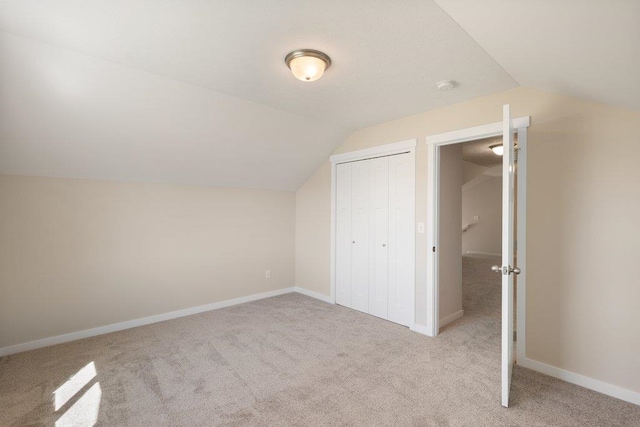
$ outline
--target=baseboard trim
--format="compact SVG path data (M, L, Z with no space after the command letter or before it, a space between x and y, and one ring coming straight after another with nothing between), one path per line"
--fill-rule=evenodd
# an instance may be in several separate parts
M471 255L493 257L500 257L503 255L500 253L485 252L477 251L466 251L464 255Z
M448 316L442 319L440 319L439 323L439 327L442 327L462 317L464 313L463 310L461 310Z
M263 299L290 293L295 292L300 288L290 287L251 295L175 311L117 323L56 336L28 342L0 348L0 357L6 356L27 351L96 336L128 329L205 312Z
M294 287L293 290L298 293L317 299L327 303L333 304L331 297L320 293L303 288L299 287Z
M576 385L580 386L638 405L640 405L640 392L630 390L598 380L575 373L550 365L527 358L518 361L518 364L523 367L551 376Z

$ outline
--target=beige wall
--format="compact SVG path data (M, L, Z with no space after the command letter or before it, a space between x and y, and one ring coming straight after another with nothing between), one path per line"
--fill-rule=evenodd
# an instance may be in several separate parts
M525 88L519 88L359 130L351 134L335 152L344 152L418 137L416 173L416 217L418 222L426 222L426 152L424 136L500 121L503 104L510 103L514 117L530 115L532 120L529 136L528 239L527 340L527 357L634 391L640 391L640 371L637 367L637 356L640 352L640 313L636 306L640 300L640 287L633 267L640 249L640 239L635 238L640 207L640 112L622 109ZM329 168L324 166L297 193L297 209L308 209L312 206L321 212L315 218L313 226L329 230L330 214L327 196L330 184ZM312 233L301 225L297 230L298 271L308 267L301 265L303 259L313 260L313 272L325 280L321 289L315 281L313 289L329 295L329 260L326 253L330 235L307 239L300 234ZM418 323L425 324L426 235L417 233L416 306ZM298 286L307 286L303 280Z
M501 237L502 233L502 177L487 177L487 179L469 188L462 191L462 227L469 225L468 231L462 234L462 253L475 252L489 254L500 254L502 247ZM479 217L478 221L473 220L475 216Z
M438 272L439 296L439 320L444 319L459 312L462 308L462 259L461 255L462 247L461 227L462 217L462 183L463 175L462 144L443 146L440 150L440 166L439 181L440 185L439 200L439 254L438 258L439 264Z
M294 286L294 193L183 186L9 176L0 176L0 348L52 336L282 288ZM272 271L272 279L264 279L267 268Z
M482 175L487 171L487 168L476 164L471 162L463 161L463 184L465 184L472 180L472 179Z
M322 294L329 295L330 291L328 284L330 280L330 235L331 223L325 219L330 218L331 190L330 185L326 185L326 176L330 179L331 169L328 159L315 173L296 193L296 255L295 282L297 286Z

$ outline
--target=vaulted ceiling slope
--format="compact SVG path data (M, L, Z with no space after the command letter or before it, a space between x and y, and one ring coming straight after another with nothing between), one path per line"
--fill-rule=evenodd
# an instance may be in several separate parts
M564 0L560 1L466 0L436 0L438 4L523 86L531 87L632 109L640 110L640 0Z
M0 172L7 174L214 186L255 188L292 191L298 188L329 153L346 135L346 130L313 119L204 89L156 75L7 34L0 33Z
M512 88L518 84L433 1L360 0L333 2L275 0L268 1L47 0L5 0L0 2L0 167L2 173L295 190L345 137L347 131ZM285 55L296 48L316 48L329 54L334 62L323 79L311 84L295 81L282 61ZM453 92L437 92L434 84L441 79L456 79L461 86Z
M4 0L0 2L0 173L291 190L296 190L342 140L349 131L523 85L640 110L640 0L513 1L509 0L361 0L328 2L304 0L240 1L210 0ZM296 48L316 48L331 55L333 64L322 79L311 84L295 81L282 61L285 55ZM455 91L437 92L435 82L451 78L461 83Z

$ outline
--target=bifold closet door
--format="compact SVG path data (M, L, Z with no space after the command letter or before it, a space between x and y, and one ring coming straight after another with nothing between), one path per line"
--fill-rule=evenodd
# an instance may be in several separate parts
M337 164L336 209L336 258L335 262L336 282L336 303L351 308L352 280L352 197L351 163Z
M352 215L352 227L351 231L352 241L351 261L352 267L352 281L351 308L368 313L369 309L369 280L370 242L370 160L351 162Z
M389 261L388 246L389 218L389 156L369 160L370 166L370 233L369 252L369 313L387 320L388 290L388 265Z
M389 232L388 251L389 259L388 314L388 320L407 326L412 326L414 309L413 304L415 265L414 251L415 239L413 231L415 190L415 180L414 175L415 165L412 157L407 154L389 156L389 185Z

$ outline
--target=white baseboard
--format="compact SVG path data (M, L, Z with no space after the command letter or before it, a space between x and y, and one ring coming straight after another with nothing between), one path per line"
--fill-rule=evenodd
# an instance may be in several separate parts
M0 348L0 357L54 345L132 328L178 318L249 302L285 294L295 292L297 288L291 287L251 295L180 310L122 322L42 339Z
M439 323L439 327L442 327L462 317L463 317L463 310L461 310L448 316L442 319L440 319Z
M323 301L327 303L333 304L331 297L317 292L308 290L304 288L298 287L293 287L294 291L313 298Z
M503 255L500 253L483 252L479 251L466 251L464 255L474 255L479 256L496 257L500 257Z
M598 380L575 373L553 366L527 358L518 361L518 365L562 380L620 399L640 406L640 392L630 390Z
M0 348L0 357L63 343L146 325L236 305L289 293L296 292L329 303L333 303L329 296L298 287L290 287L204 305L137 319L70 333ZM527 358L518 361L519 365L550 376L629 402L640 406L640 393L568 371ZM463 316L463 309L439 321L441 327ZM426 326L414 324L411 330L429 336Z

